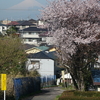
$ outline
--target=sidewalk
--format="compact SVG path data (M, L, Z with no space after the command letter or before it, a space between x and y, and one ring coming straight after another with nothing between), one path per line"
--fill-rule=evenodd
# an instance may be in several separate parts
M32 96L22 99L23 100L53 100L57 97L56 96L61 94L64 90L61 89L61 87L49 87L51 88L42 89L42 92L36 95Z

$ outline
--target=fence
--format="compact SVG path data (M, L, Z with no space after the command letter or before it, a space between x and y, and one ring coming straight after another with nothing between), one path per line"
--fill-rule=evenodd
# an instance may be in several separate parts
M42 76L40 79L39 77L37 78L30 77L22 78L17 78L13 79L14 85L14 89L15 99L17 100L22 96L29 95L27 94L35 93L41 90L41 87L48 87L56 84L56 75L51 75L53 76L49 75L51 76Z
M28 77L26 78L16 78L13 80L14 84L14 89L15 99L17 100L22 96L24 96L28 94L34 93L40 91L41 87L40 85L41 83L39 76L38 78Z
M48 76L42 76L41 79L41 87L49 87L55 85L56 85L56 75L52 75Z

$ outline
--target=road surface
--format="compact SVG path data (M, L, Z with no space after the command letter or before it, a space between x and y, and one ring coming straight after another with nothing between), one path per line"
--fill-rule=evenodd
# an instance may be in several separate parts
M57 97L56 96L61 94L64 90L61 89L61 87L50 87L52 88L48 88L42 89L42 92L36 95L23 99L21 100L53 100Z

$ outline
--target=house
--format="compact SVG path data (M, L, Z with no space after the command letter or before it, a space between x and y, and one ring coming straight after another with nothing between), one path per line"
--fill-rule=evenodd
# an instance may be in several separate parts
M39 35L43 33L47 32L47 29L45 29L34 27L29 27L27 28L26 28L22 30L19 31L20 35L23 40L23 43L26 44L33 44L37 46L42 43L45 43L46 41L46 39L43 39L46 37L40 37Z
M92 73L93 85L97 91L100 91L100 57L99 55L91 71Z
M7 28L8 29L7 25L1 24L0 25L0 33L3 35L7 34L6 33Z
M69 85L73 84L72 78L70 74L71 73L67 73L61 76L61 77L57 79L57 85L60 85L60 83L66 82L68 86ZM63 81L64 80L66 81Z
M100 69L94 69L91 71L92 73L93 85L95 89L95 90L100 91Z
M7 25L7 24L11 22L12 21L5 19L7 20L3 20L2 23L3 24Z
M45 51L45 50L48 50L50 48L46 46L34 46L34 45L30 45L30 48L26 48L25 51L27 54L30 54L30 53L38 53L38 52ZM29 47L29 44L27 44L28 47ZM26 45L26 44L25 44Z
M16 21L12 21L6 25L11 26L16 26L20 24Z
M35 69L40 73L41 77L44 76L52 76L56 75L57 77L58 72L61 71L61 68L57 67L56 64L56 59L55 52L40 52L33 54L29 54L28 56L28 60L26 64L26 68L28 71L35 70Z
M36 28L36 23L33 23L31 19L30 21L25 21L21 22L18 26L20 31L21 30L22 30L26 28L33 27L35 26Z
M33 19L31 19L27 20L33 24L36 24L37 26L38 21Z

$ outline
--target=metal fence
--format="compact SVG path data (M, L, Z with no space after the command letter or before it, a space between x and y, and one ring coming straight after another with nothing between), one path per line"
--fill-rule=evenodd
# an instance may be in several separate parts
M42 76L41 79L41 85L42 89L44 87L49 87L55 85L56 85L56 75L51 75L47 76Z
M18 78L13 79L14 85L14 91L15 99L18 100L19 100L20 97L33 93L35 93L41 90L41 88L48 87L55 85L56 85L56 75L52 75L48 76L43 76L40 78L41 77L34 78L32 77Z
M33 93L40 91L41 87L41 79L38 77L39 78L27 77L25 78L16 78L13 80L14 84L14 89L15 99L17 100L22 96L23 96Z

